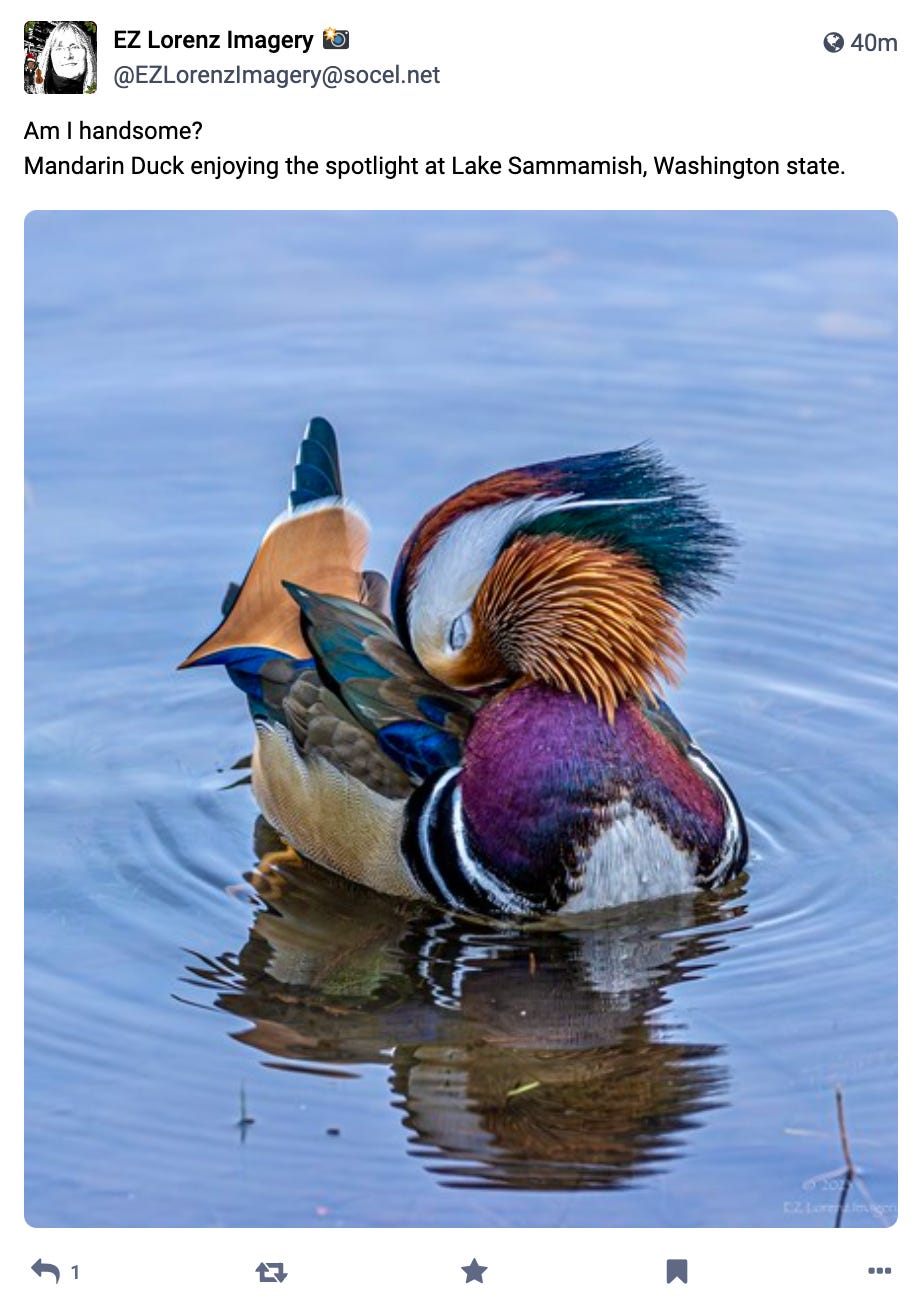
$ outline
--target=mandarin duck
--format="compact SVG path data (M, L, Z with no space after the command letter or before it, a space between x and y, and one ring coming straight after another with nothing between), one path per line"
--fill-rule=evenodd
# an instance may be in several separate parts
M424 516L401 549L389 594L383 575L362 569L370 535L363 515L343 495L336 436L327 420L313 418L300 445L287 510L270 524L243 583L228 590L221 624L179 666L222 664L247 697L256 732L252 764L252 790L267 821L296 853L381 893L427 901L451 911L520 922L719 886L742 870L748 839L740 807L722 776L655 691L673 679L683 651L678 614L711 593L732 540L690 485L647 446L562 459L494 474L447 498Z

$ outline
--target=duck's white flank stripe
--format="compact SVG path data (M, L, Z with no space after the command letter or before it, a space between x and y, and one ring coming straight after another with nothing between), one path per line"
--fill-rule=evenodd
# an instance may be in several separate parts
M700 749L691 744L688 748L687 753L692 765L702 772L718 791L725 810L725 835L722 852L718 861L708 876L702 878L707 884L720 881L724 871L732 861L741 845L742 839L740 824L735 802L725 782L717 768Z
M431 844L430 832L432 815L441 792L446 783L461 770L458 766L445 771L432 788L418 821L418 841L428 869L434 881L441 891L442 898L457 910L463 910L460 903L448 888L437 866Z
M478 860L472 854L467 843L459 785L452 791L451 823L459 860L466 877L492 900L496 906L510 913L525 913L533 910L533 905L509 886L502 882Z

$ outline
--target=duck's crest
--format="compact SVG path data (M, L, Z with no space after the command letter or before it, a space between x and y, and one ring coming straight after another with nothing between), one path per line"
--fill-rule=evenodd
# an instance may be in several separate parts
M559 534L601 544L610 549L632 555L656 576L665 599L686 610L713 593L734 543L733 535L717 518L703 498L698 486L669 466L657 450L645 443L619 450L560 459L502 472L474 483L427 512L403 546L393 577L392 594L393 619L404 641L408 645L408 602L422 563L437 542L464 516L515 502L532 502L532 510L508 515L516 521L501 538L494 558L521 535Z
M731 532L719 521L702 496L700 487L668 465L658 451L645 443L617 451L577 457L531 467L553 481L553 490L570 496L556 508L550 508L518 531L530 534L556 533L602 542L613 549L634 554L657 576L664 596L680 607L693 608L700 599L713 595L735 541Z

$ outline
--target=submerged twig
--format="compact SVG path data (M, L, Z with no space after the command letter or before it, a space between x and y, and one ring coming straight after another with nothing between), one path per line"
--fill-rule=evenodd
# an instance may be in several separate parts
M836 1213L834 1225L835 1229L841 1227L847 1199L853 1178L849 1170L846 1170Z
M835 1089L836 1109L839 1132L847 1176L851 1180L856 1176L857 1170L852 1158L845 1119L842 1088L838 1085Z
M858 1169L852 1157L845 1117L842 1088L838 1085L835 1089L836 1110L840 1140L845 1163L844 1171L845 1175L834 1226L841 1226L847 1198L851 1185L855 1184L870 1212L877 1217L884 1226L889 1226L887 1217L874 1200L864 1180L860 1177Z

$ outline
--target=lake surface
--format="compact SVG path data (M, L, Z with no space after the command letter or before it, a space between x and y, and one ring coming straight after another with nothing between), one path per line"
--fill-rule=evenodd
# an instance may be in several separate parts
M37 213L26 222L27 556L27 1089L26 1216L32 1225L675 1225L879 1226L896 1218L896 223L888 214L481 214ZM226 583L243 575L266 524L282 506L302 426L319 413L338 428L347 489L375 525L371 564L387 571L419 514L459 486L500 468L649 440L699 482L742 543L722 598L686 623L688 671L668 701L729 779L750 821L753 855L748 876L722 896L675 899L591 918L578 927L503 931L376 898L316 870L248 877L267 842L239 761L251 748L246 704L219 669L176 674L173 667L215 624ZM836 1087L860 1176L842 1207Z

